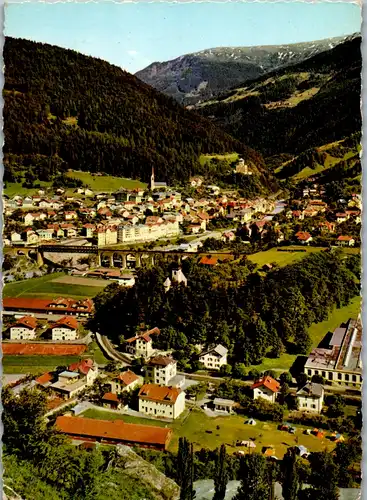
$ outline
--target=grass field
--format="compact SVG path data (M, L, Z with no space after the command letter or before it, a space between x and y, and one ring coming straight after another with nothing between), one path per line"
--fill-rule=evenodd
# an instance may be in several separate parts
M40 188L30 188L32 189L22 187L21 183L13 183L7 182L6 184L6 188L4 188L4 194L10 197L12 197L15 195L25 196L28 195L35 195ZM42 188L46 188L51 186L51 182L43 181L39 181L40 187Z
M248 256L248 259L259 267L261 267L268 263L276 263L280 266L285 266L287 265L303 259L305 257L310 253L318 252L324 249L320 247L302 246L291 246L286 249L299 249L306 250L306 252L277 251L277 248L273 248L269 250L261 252L256 253Z
M218 159L219 160L227 160L230 162L236 161L239 157L238 153L230 153L226 154L211 154L213 155L208 154L204 154L200 156L199 160L202 165L204 165L209 161L214 158Z
M68 365L78 361L82 358L93 358L98 365L103 365L109 363L96 343L97 342L92 342L88 347L88 351L84 352L81 356L61 356L55 355L43 356L7 355L2 357L3 374L26 374L28 373L33 374L43 373L47 371L53 371L58 366Z
M69 172L68 176L76 179L80 179L84 183L90 187L94 191L114 192L120 188L133 189L141 187L144 188L148 185L137 180L133 180L120 177L107 176L95 176L89 173L85 172Z
M312 348L317 347L321 341L329 331L332 332L343 322L347 321L349 318L354 317L360 312L361 306L361 297L355 297L348 306L343 307L339 309L335 308L327 320L319 323L313 323L308 329L312 342ZM273 370L281 372L289 370L298 356L284 353L278 358L264 358L263 362L259 365L253 365L249 368L254 368L260 371Z
M220 443L226 444L229 453L240 450L246 451L244 448L234 446L237 440L253 440L257 446L256 451L261 452L263 446L273 446L277 457L281 458L288 447L296 445L296 439L298 439L298 444L306 446L310 451L321 451L326 448L330 450L335 446L327 438L319 439L313 436L303 434L304 426L295 426L297 430L295 435L291 435L283 431L277 431L277 423L257 421L257 426L246 425L246 417L236 415L212 418L207 416L201 410L194 410L187 412L173 423L167 423L146 419L136 418L109 412L94 410L88 410L83 413L83 417L108 420L122 419L126 422L156 426L166 426L173 429L173 437L169 447L169 451L177 451L179 438L185 436L194 446L195 451L203 448L216 449Z
M78 356L12 356L5 356L2 358L3 374L36 374L54 370L57 366L66 365L76 362L80 359Z
M92 298L108 284L107 281L99 286L96 286L94 282L92 286L88 286L76 284L72 284L73 277L70 277L70 283L61 283L54 280L62 278L67 278L64 273L54 273L45 276L34 278L13 283L6 284L3 290L3 297L27 297L38 298L62 296L78 299L87 297Z

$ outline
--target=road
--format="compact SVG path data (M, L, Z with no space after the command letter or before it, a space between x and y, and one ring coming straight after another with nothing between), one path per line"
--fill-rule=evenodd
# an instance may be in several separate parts
M220 239L223 233L227 231L231 231L235 232L238 229L234 228L224 228L221 230L215 231L211 231L198 235L198 237L194 239L192 239L187 243L193 244L198 243L209 238ZM154 250L169 251L176 251L180 249L180 245L168 245L164 247L156 247L152 249ZM185 237L184 235L183 238Z

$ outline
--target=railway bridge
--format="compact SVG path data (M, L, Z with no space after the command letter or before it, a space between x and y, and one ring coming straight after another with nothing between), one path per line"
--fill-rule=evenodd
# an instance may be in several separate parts
M24 255L37 261L39 265L44 264L44 254L68 254L97 255L99 267L115 267L123 269L132 269L144 266L154 266L160 258L170 262L180 264L182 260L190 256L205 256L211 252L195 252L185 253L181 251L143 250L120 249L94 246L79 246L46 244L37 246L9 247L5 251L12 256ZM214 252L217 254L223 254L223 259L230 256L231 252Z

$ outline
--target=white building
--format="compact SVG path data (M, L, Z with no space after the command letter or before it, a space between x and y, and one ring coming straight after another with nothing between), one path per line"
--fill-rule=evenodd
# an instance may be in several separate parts
M148 364L146 368L146 374L145 378L148 383L158 384L166 386L171 385L171 380L176 376L177 370L177 363L172 357L159 355L150 359Z
M314 375L320 375L325 379L333 383L341 385L346 385L360 388L362 383L362 327L360 315L357 319L350 319L346 325L342 325L335 330L329 344L328 348L317 348L313 349L305 364L304 373L311 377Z
M323 405L324 397L324 389L323 385L316 383L308 382L305 386L298 390L296 394L298 403L298 407L300 411L310 411L320 413L322 409Z
M10 327L10 340L32 340L36 338L36 334L37 320L34 316L24 316L18 320L16 324L15 324Z
M115 394L119 394L130 391L134 389L142 383L142 378L137 375L130 370L126 371L113 378L110 383L111 387L111 392Z
M185 410L185 393L177 388L161 386L154 384L144 384L139 392L139 412L158 417L162 417L166 418L175 419Z
M204 364L205 368L212 370L219 370L221 366L227 364L227 357L228 349L219 344L217 346L206 351L200 354L199 361Z
M52 332L52 340L56 341L73 340L77 339L78 321L74 317L70 316L65 316L53 324L50 328Z
M154 351L153 346L152 335L159 335L160 331L157 327L142 333L126 340L125 345L126 352L134 355L138 357L148 358L152 355Z
M280 384L276 380L269 376L261 378L254 383L251 387L253 391L253 399L262 398L269 401L273 403L276 401L276 396L280 389Z

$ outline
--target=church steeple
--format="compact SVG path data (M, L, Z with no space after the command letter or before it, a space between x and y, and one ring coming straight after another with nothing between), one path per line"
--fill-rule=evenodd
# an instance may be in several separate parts
M150 187L151 191L153 191L155 187L155 182L154 171L154 167L152 167L152 172L151 176Z

